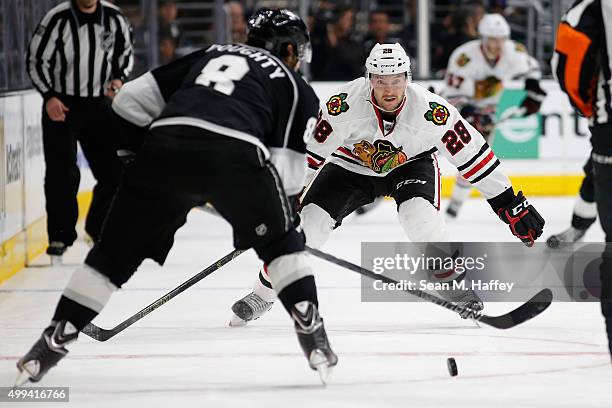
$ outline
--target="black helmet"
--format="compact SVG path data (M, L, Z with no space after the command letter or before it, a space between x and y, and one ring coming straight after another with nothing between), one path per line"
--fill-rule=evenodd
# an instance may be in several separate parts
M297 51L298 58L306 62L310 62L311 56L310 36L307 28L304 22L298 15L291 11L286 9L274 9L262 8L252 15L248 22L248 35L247 44L268 50L273 54L282 58L284 53L285 45L291 43Z

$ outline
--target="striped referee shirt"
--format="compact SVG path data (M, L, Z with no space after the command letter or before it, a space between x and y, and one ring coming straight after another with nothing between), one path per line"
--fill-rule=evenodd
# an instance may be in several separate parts
M558 28L555 50L551 63L553 72L563 91L567 93L572 104L578 111L589 119L589 125L612 123L612 63L611 59L612 51L612 0L577 0L564 15Z
M46 14L37 27L30 42L26 62L29 75L35 87L43 96L45 100L57 95L67 95L79 97L102 97L110 80L115 79L125 81L132 69L133 61L131 29L127 20L118 7L105 1L99 1L95 12L90 14L81 12L74 0L70 0L57 5Z

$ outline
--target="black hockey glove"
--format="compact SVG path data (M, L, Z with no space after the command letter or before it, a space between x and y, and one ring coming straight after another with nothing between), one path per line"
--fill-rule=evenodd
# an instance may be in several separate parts
M542 103L547 94L545 91L540 88L539 82L535 79L527 79L525 83L525 88L527 95L519 107L525 108L525 115L530 115L539 112Z
M512 233L522 241L529 247L533 246L535 240L542 234L545 221L537 211L527 200L521 190L511 203L506 206L499 209L497 213L501 220L508 224Z
M495 125L492 114L486 113L480 109L475 106L470 104L466 104L461 108L460 113L462 117L480 133L487 139L490 135L494 129Z

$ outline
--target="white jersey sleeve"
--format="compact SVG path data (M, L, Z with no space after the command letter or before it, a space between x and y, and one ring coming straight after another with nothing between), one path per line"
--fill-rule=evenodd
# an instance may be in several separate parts
M148 72L143 75L125 84L113 100L112 105L112 109L120 116L127 121L137 126L142 127L147 126L159 116L165 105L165 101L157 83L152 73Z
M431 94L429 100L429 110L426 114L426 129L432 141L443 156L447 158L458 170L461 175L483 194L486 199L490 199L499 195L511 187L509 179L500 169L500 162L482 135L463 118L455 107L439 96Z

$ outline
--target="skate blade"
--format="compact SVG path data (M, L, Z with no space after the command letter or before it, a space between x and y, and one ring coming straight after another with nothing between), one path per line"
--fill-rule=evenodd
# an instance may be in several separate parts
M62 256L60 256L50 255L50 260L51 266L60 266L63 264L62 260Z
M233 315L229 323L229 326L232 327L244 327L246 326L248 322L242 319L238 316L237 315Z
M331 366L330 368L327 363L324 363L316 367L316 370L318 373L323 386L326 386L329 379L333 370Z
M324 386L327 385L327 382L331 373L332 369L327 358L321 350L313 350L310 356L309 361L311 367L318 372L321 381Z
M14 387L19 387L30 381L31 374L25 369L18 369L19 371L15 380Z

